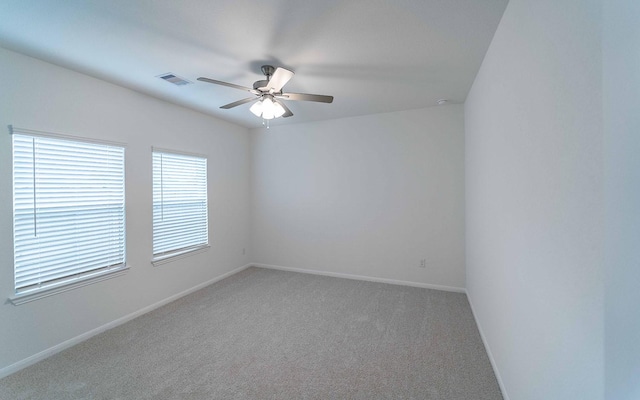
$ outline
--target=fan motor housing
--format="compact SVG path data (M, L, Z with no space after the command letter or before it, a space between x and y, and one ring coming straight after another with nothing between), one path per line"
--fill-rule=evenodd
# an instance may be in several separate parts
M262 87L266 87L269 81L267 80L260 80L255 82L254 81L253 88L254 89L258 90L257 89Z

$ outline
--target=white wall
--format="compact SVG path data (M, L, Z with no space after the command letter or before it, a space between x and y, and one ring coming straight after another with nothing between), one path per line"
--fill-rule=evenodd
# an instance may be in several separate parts
M253 167L253 260L259 263L296 268L461 288L465 287L464 264L464 142L463 109L459 104L424 109L284 126L252 131ZM419 268L420 259L426 259L426 269Z
M605 160L606 192L606 268L607 274L605 334L606 340L606 399L635 400L640 398L640 184L640 95L640 3L636 0L606 0L604 4L603 37L603 63Z
M0 307L0 370L32 355L249 263L250 254L242 255L242 248L249 250L250 231L249 208L250 182L249 135L246 129L113 85L0 48L0 129L5 131L0 134L0 275L0 298L7 298L13 295L11 139L7 127L10 123L18 127L128 143L126 153L127 262L131 268L126 275L15 307L2 301ZM206 252L157 267L151 265L152 244L151 145L166 148L201 153L208 155L210 231L211 248Z
M602 264L603 260L603 190L601 2L597 0L511 0L507 8L465 104L466 150L466 209L467 291L508 397L514 400L601 399L604 393Z

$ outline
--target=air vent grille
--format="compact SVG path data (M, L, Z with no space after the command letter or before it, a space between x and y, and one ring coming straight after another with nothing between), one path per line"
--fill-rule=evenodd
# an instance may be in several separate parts
M189 81L172 73L167 73L165 74L159 75L158 77L166 81L178 86L182 86L190 84L192 84L193 83Z

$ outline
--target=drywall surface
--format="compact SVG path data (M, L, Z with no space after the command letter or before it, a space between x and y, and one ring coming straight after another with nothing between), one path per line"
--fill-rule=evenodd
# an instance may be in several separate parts
M249 262L249 253L243 256L242 249L248 247L250 238L249 204L250 184L249 135L246 129L65 69L0 48L0 130L0 201L0 298L7 299L13 295L13 286L11 140L7 127L10 123L18 127L126 143L126 179L127 263L131 268L125 275L18 306L3 302L0 306L0 370L37 353L221 275ZM151 146L205 154L208 158L209 233L211 246L208 251L156 267L151 266L152 244L152 187Z
M424 109L277 127L252 131L253 189L253 261L278 266L464 288L464 145L463 108L460 104ZM421 260L425 260L425 268L420 267Z
M604 210L603 191L601 1L511 0L508 6L465 104L466 219L467 285L468 294L508 398L522 400L602 399L604 394L603 313L602 279Z
M640 113L638 109L640 102L640 26L640 2L633 0L608 0L604 2L603 35L603 72L606 202L606 260L605 267L607 272L605 332L606 398L620 400L640 399L640 194Z

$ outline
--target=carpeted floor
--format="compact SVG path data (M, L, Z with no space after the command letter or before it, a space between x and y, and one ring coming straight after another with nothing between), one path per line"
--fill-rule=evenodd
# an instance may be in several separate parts
M0 381L0 399L136 399L474 399L503 399L464 294L256 268L250 268L244 271L90 339Z

